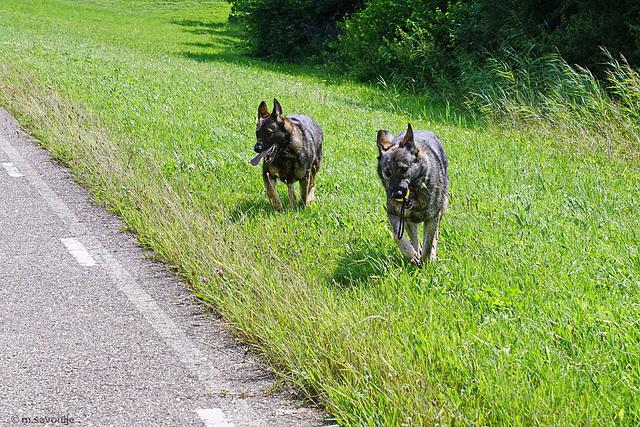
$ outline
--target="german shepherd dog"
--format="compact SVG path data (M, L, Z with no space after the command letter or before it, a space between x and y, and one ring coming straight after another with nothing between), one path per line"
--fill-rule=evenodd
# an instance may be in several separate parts
M376 138L379 151L377 171L386 191L387 201L386 210L391 225L393 237L401 252L408 260L417 265L423 263L428 259L432 261L437 260L436 253L439 223L445 211L448 200L448 160L440 140L432 131L413 131L410 123L407 130L396 137L386 130L380 130ZM418 239L418 224L424 222L423 240L421 248ZM405 227L409 240L404 233Z
M273 112L269 112L266 103L262 101L258 109L258 122L256 132L257 141L254 147L254 151L259 154L249 162L255 167L263 159L263 178L266 192L272 207L276 210L282 209L282 203L275 189L276 179L283 181L287 185L290 204L295 205L296 197L293 184L299 181L302 204L306 205L315 200L315 175L320 169L322 161L322 150L323 132L316 122L309 116L301 114L295 114L288 116L283 115L282 108L278 100L274 98L274 105Z

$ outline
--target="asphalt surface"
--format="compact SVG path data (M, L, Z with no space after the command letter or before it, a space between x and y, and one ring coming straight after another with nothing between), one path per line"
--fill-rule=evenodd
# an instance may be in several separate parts
M298 402L291 391L280 390L265 364L232 337L220 320L206 314L177 278L136 244L135 237L121 230L124 226L103 208L92 204L83 189L75 184L69 172L52 161L47 151L37 146L6 111L0 108L0 426L39 425L130 426L319 426L327 414Z

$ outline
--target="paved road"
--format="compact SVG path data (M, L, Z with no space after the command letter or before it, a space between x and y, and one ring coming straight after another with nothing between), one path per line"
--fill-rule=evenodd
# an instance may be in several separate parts
M325 414L295 402L287 392L264 393L275 385L264 365L233 339L218 321L204 314L182 284L160 264L149 260L131 235L120 231L122 225L102 208L91 204L82 189L73 183L69 173L52 162L45 150L34 145L4 109L0 111L0 427L32 424L106 426L319 426Z

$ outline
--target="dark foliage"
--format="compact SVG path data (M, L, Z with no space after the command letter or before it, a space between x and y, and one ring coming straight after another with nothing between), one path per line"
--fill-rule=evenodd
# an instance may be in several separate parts
M323 57L342 67L344 71L359 79L373 81L380 78L416 90L429 88L447 92L459 90L465 75L482 68L489 58L508 62L514 58L534 58L558 52L567 62L589 68L598 76L604 76L602 46L614 55L623 54L631 66L640 66L640 2L633 0L602 1L598 0L451 0L369 0L364 2L331 0L233 0L235 16L240 17L245 29L246 45L250 54L265 58L283 60L316 60Z
M356 0L277 0L232 0L232 17L239 20L243 28L244 43L248 53L254 56L278 61L308 59L316 57L326 51L329 43L337 39L338 32L336 23L344 17L346 13L354 11L361 4Z

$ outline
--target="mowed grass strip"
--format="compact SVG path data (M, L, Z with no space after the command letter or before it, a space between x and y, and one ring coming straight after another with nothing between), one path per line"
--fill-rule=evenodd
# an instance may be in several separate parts
M119 215L164 261L178 269L197 293L217 308L243 338L261 350L279 373L326 407L343 425L637 425L640 421L640 325L639 180L637 164L600 156L573 156L555 148L553 138L509 133L479 126L460 126L462 119L434 106L428 100L346 82L325 71L253 61L233 51L237 30L227 24L229 4L212 1L67 1L4 0L0 8L0 99L44 145L67 163L98 200ZM441 136L450 159L451 203L441 225L440 261L419 269L406 264L390 237L383 208L384 195L375 173L377 129L399 133L409 121L415 129L431 129ZM250 167L258 103L278 97L286 113L309 113L325 130L324 165L317 177L318 202L306 208L286 206L281 214L270 210L258 168Z

